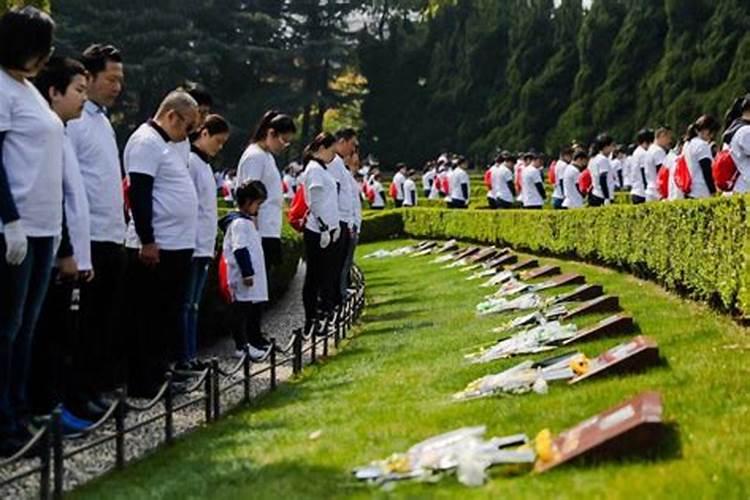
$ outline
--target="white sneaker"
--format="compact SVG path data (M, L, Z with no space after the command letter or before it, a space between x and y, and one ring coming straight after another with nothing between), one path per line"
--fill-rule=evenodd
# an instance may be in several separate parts
M233 356L233 357L237 359L241 359L246 353L246 350L242 349L238 349L234 351Z
M250 344L247 344L246 348L252 361L258 361L264 358L271 347L270 346L266 349L260 349L255 347Z

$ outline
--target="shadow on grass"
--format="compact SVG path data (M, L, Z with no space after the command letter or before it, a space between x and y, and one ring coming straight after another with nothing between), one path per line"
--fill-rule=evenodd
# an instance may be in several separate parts
M409 304L416 303L421 303L424 299L411 295L405 295L387 299L382 301L374 301L368 304L368 309L373 310L382 307L397 305Z
M424 312L424 309L410 309L406 310L402 310L379 314L365 314L362 319L362 323L365 325L372 323L408 319L410 316Z
M418 330L434 327L434 322L428 321L415 323L407 323L396 328L386 326L367 330L363 335L366 336L375 336L391 334L403 334L405 330L417 331Z

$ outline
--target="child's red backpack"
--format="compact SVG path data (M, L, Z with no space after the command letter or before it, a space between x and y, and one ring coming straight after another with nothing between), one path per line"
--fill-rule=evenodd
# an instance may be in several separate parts
M733 190L736 182L739 177L739 172L729 150L723 150L718 152L712 164L712 173L716 188L724 192L729 192Z
M669 168L663 166L659 170L657 176L657 190L659 194L662 199L668 198L669 194Z
M220 297L224 300L225 303L230 304L234 301L229 285L228 266L223 253L219 256L218 271L218 289Z
M450 190L449 179L447 175L446 175L441 179L440 186L440 190L444 195L448 195Z
M367 184L366 183L363 187L366 198L369 204L371 205L374 203L376 194L375 189L371 186Z
M555 160L550 164L548 172L548 181L550 185L555 186L557 183L556 172L556 167L557 161Z
M516 193L521 193L522 189L522 176L523 168L526 168L524 167L517 167L515 173L514 181L515 183Z
M492 169L490 168L491 169L487 169L484 175L484 184L488 190L492 190L492 183L491 179L492 175Z
M303 232L307 216L309 211L309 207L306 201L303 187L301 185L296 191L292 200L287 216L290 225L298 232Z
M578 188L582 195L586 195L592 191L593 187L593 181L591 173L588 169L584 169L581 173L578 179Z
M690 193L692 188L692 176L685 154L682 154L677 157L674 169L674 177L675 185L686 195Z
M395 182L391 182L389 189L389 196L394 200L398 199L397 198L398 190L397 186Z

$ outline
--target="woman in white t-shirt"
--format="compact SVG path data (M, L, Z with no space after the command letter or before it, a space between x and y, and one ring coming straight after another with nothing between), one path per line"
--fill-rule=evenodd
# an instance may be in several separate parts
M32 341L37 321L51 275L56 237L61 235L63 212L63 165L64 125L29 79L37 75L51 55L54 23L48 15L32 7L8 10L0 19L0 222L0 296L5 297L0 303L0 386L0 456L7 456L18 450L31 436L21 422L28 410L27 385L30 370Z
M182 313L182 350L176 368L180 370L194 370L206 368L197 359L197 334L199 309L210 265L215 255L218 217L215 181L210 161L214 157L222 150L229 137L230 129L225 119L218 114L208 115L196 133L192 144L188 162L189 172L195 186L198 202L198 214L195 249L193 255Z
M335 156L335 139L331 134L321 133L305 149L304 156L305 168L303 186L309 209L303 235L307 268L303 289L303 301L305 313L305 331L310 331L316 321L330 315L335 307L336 288L339 284L337 269L337 242L341 235L338 205L338 195L335 177L326 168Z
M262 239L267 268L270 274L272 268L281 263L281 242L283 199L282 179L274 157L289 146L296 132L296 127L292 118L276 111L268 111L257 126L250 143L243 153L239 161L236 182L237 187L249 180L258 180L263 183L269 196L261 207L258 216L258 229Z
M611 166L609 158L615 147L615 143L613 138L604 132L598 136L593 146L595 155L588 165L592 180L592 190L589 196L589 206L596 207L611 203L610 196L610 176Z
M713 179L712 168L713 157L710 145L720 128L720 124L713 116L703 115L687 128L687 138L688 142L684 145L683 152L691 177L691 185L688 197L692 199L709 198L717 191Z
M369 186L368 187L369 192L368 197L371 209L376 210L383 210L385 207L385 192L382 183L380 182L381 178L379 173L376 173L372 178Z
M404 198L403 207L413 207L417 206L417 188L415 180L416 174L414 170L409 170L403 185Z
M738 176L733 186L733 193L750 193L750 93L743 97L737 98L726 115L723 139L724 147L729 149L730 153L738 172Z

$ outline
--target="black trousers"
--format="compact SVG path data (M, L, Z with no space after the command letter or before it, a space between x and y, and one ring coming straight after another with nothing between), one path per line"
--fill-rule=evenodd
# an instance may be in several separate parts
M588 196L588 205L591 207L599 207L604 205L604 199L590 193Z
M513 203L497 198L487 197L490 208L495 209L508 209L513 208Z
M57 270L53 269L51 281L39 318L33 342L31 373L29 388L32 413L36 415L47 415L58 405L70 399L69 390L76 390L71 383L74 367L81 364L83 353L77 350L79 330L78 325L79 300L73 301L73 293L78 299L80 292L75 283L56 283Z
M344 302L340 284L342 275L345 267L351 242L351 234L348 225L344 223L340 223L340 227L341 235L338 241L334 244L336 253L334 267L336 276L336 285L333 292L333 297L334 307Z
M465 201L463 200L452 200L447 203L447 207L451 209L466 209L467 205Z
M303 300L306 322L310 322L318 318L318 310L324 314L330 313L336 304L339 273L336 272L339 249L337 245L332 243L325 249L320 248L320 234L305 228L304 234L305 256L307 267L303 288Z
M109 242L91 242L92 262L95 275L93 282L81 286L80 308L81 312L81 326L75 349L81 355L75 360L74 378L71 382L71 386L91 395L110 389L124 382L126 362L125 355L126 340L131 335L123 328L122 309L126 267L126 253L123 245Z
M138 250L128 249L128 263L127 310L132 340L129 344L128 385L131 394L136 395L150 396L163 381L170 362L176 358L177 353L176 349L181 340L181 309L186 291L192 258L193 250L160 251L160 263L151 269L140 262Z
M396 209L397 208L402 208L404 203L404 200L399 200L397 199L394 201Z
M241 351L248 343L257 348L262 348L263 340L261 329L263 303L257 303L236 301L230 306L231 314L232 332L235 342L236 348Z
M273 238L263 237L261 241L264 254L264 258L267 274L269 274L273 268L279 266L282 262L282 258L283 256L281 238Z
M645 197L643 197L636 195L632 195L631 193L631 200L632 204L636 205L645 203L646 200Z

